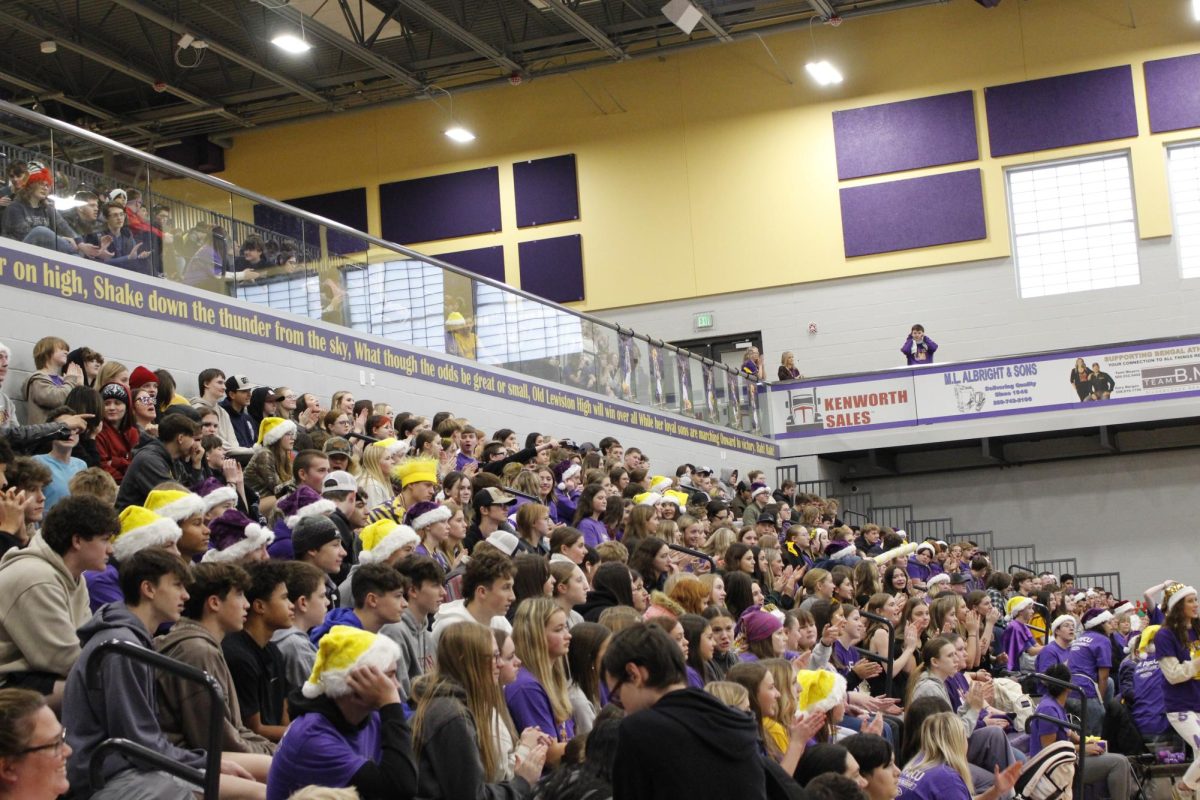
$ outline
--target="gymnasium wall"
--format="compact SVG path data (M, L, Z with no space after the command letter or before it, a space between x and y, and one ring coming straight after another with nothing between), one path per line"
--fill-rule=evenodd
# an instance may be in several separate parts
M1188 3L1163 0L1065 0L1005 3L988 11L969 0L850 20L837 29L816 26L762 36L765 43L750 38L509 86L455 94L454 115L480 138L463 148L440 135L449 120L445 109L424 101L236 134L224 177L273 197L303 197L365 186L368 228L381 232L379 186L395 182L498 166L500 231L415 245L432 254L503 245L507 282L520 284L519 243L578 234L582 239L584 309L596 310L942 266L951 268L1010 255L1002 168L1063 156L1127 149L1132 151L1139 231L1144 241L1171 234L1162 144L1190 133L1149 134L1142 62L1194 52L1196 28ZM1130 64L1138 136L992 159L983 88ZM838 181L832 112L964 91L972 91L979 157L964 163L924 167L895 174ZM838 192L913 177L932 177L978 169L985 234L981 239L847 258ZM576 156L580 220L519 229L513 171L517 162L567 154ZM847 79L833 90L820 90L807 79L803 66L814 54L838 63Z

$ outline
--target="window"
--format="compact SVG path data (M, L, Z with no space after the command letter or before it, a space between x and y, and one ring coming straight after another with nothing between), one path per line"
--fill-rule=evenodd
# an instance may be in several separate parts
M443 320L443 272L441 268L417 260L398 260L371 264L364 269L346 270L345 275L349 323L352 328L384 337L402 343L445 352Z
M1168 147L1168 173L1175 234L1180 259L1182 278L1200 278L1200 142L1194 142Z
M1015 261L1020 293L1024 298L1133 285L1140 282L1130 163L1128 152L1009 169L1006 174Z
M266 306L272 309L317 319L321 319L321 303L319 282L316 276L299 275L294 277L279 279L272 279L263 283L238 285L237 292L238 298L251 303Z

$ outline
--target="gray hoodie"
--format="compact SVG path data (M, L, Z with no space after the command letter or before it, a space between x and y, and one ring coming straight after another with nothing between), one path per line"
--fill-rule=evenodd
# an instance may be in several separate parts
M400 622L382 626L379 633L393 640L400 647L400 657L398 661L397 672L401 700L406 701L411 694L412 681L434 668L436 656L436 649L432 635L409 609L404 612Z
M83 649L80 658L68 675L63 699L62 720L73 753L68 763L68 776L73 794L86 798L93 793L89 777L89 765L93 751L107 738L120 737L145 746L188 766L203 770L206 754L201 750L185 750L170 743L161 730L156 713L156 687L153 670L147 666L113 654L106 655L95 686L90 688L86 684L87 667L95 650L101 643L115 639L133 643L153 651L151 636L142 623L122 602L103 605L78 632ZM106 779L135 766L121 756L113 755L105 760L102 771Z

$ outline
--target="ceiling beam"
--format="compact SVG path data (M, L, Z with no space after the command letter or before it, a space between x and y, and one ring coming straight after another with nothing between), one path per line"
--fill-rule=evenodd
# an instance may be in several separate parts
M248 57L232 47L213 37L187 20L176 20L146 5L138 0L109 0L116 5L122 7L140 17L180 35L188 34L207 43L207 48L219 56L260 75L291 91L331 110L336 110L328 99L311 88L297 81L259 64L255 59Z
M455 21L444 15L421 0L395 0L397 5L411 11L460 43L488 59L508 72L525 76L525 68L503 54L499 50L457 24Z
M569 26L616 60L625 60L629 55L608 37L605 33L594 26L567 5L566 0L543 0L547 8Z
M699 12L701 16L700 23L721 42L728 43L734 41L733 36L711 16L710 12L703 6L699 0L693 0L693 5Z
M424 83L407 71L388 59L382 57L365 47L344 37L337 31L287 5L264 5L268 10L298 26L303 25L303 29L355 59L374 68L383 74L417 91L425 91Z
M73 99L69 94L45 87L21 77L5 71L0 71L0 82L4 82L32 93L39 102L56 102L75 109L105 122L117 125L118 129L127 129L150 138L155 138L156 134L135 124L127 122L118 116L90 104Z
M87 58L153 87L160 83L160 79L153 76L114 57L109 56L92 48L8 13L0 10L0 22L7 25L41 41L54 40L59 47ZM202 98L185 90L167 84L162 90L211 113L218 114L229 120L248 127L251 123L238 115L220 106L215 106Z

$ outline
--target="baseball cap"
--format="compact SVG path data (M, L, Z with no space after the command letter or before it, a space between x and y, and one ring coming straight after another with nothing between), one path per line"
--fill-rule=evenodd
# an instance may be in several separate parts
M348 440L342 437L329 437L322 448L327 455L343 455L349 457L352 451L351 446Z
M485 539L486 543L494 547L498 550L511 557L516 551L519 545L519 541L515 535L506 531L498 530L491 534Z
M967 583L971 580L970 576L961 572L952 574L951 581L952 585L961 585Z
M358 488L356 480L349 472L338 470L327 474L322 486L322 493L341 492L356 492Z
M260 387L249 380L248 376L242 375L230 375L226 381L226 392L241 391L251 391Z
M477 508L489 507L495 505L509 505L515 502L516 498L513 496L496 487L489 487L478 490L474 495L472 501L473 507Z

